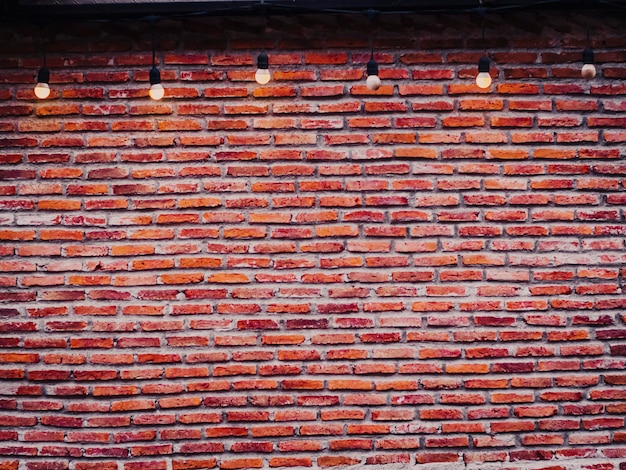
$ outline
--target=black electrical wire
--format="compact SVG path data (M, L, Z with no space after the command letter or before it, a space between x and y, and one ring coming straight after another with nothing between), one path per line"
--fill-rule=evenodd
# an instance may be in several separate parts
M257 2L238 5L231 2L227 7L203 8L183 11L183 8L190 8L191 3L178 4L174 2L163 4L149 4L154 9L155 5L162 8L158 15L162 19L173 19L182 20L190 17L253 15L262 12L266 15L321 14L366 14L373 7L361 8L339 8L308 5L298 5L295 1L287 2L283 0L271 1L261 0ZM38 7L36 11L31 7L20 6L18 1L18 6L12 10L12 14L0 19L0 23L17 21L28 22L40 21L44 18L48 21L59 23L81 20L98 22L105 21L147 21L151 15L141 15L141 9L147 8L148 4L137 3L120 5L115 10L111 4L104 5L83 5L84 9L78 10L74 4L70 7L52 6ZM516 11L564 8L570 11L577 8L584 9L584 2L573 2L569 0L532 0L502 5L491 3L486 7L484 3L477 7L446 7L440 8L435 5L413 2L414 8L380 8L376 11L382 15L400 15L421 14L425 15L454 14L475 14L484 9L494 13L502 13ZM626 3L613 0L594 0L596 5L626 10Z

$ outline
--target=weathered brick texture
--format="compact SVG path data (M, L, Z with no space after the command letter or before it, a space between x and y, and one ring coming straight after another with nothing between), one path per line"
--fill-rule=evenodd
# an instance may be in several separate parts
M169 20L158 23L158 57L167 97L159 103L147 99L150 31L139 22L49 25L44 31L54 92L48 101L35 101L32 88L40 60L32 25L3 27L0 37L0 470L166 470L375 465L526 468L622 470L626 467L626 298L623 292L626 273L626 126L625 41L622 20L591 15L590 28L600 73L593 82L579 79L581 51L585 44L585 18L581 14L520 12L487 18L487 39L495 81L488 93L472 83L482 51L478 21L470 16L382 16L374 39L383 85L376 93L366 90L363 74L369 54L368 18L357 16L270 17L265 41L275 79L264 87L253 82L256 55L260 52L259 17Z

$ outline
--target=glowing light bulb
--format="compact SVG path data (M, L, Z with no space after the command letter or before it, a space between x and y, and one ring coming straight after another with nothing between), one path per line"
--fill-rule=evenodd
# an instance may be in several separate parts
M165 93L164 87L161 84L160 72L154 65L150 71L149 76L150 84L149 95L151 99L155 100L159 100L163 98Z
M42 67L38 73L37 83L34 89L34 92L37 98L42 99L46 99L50 95L49 80L50 75L49 71L46 67Z
M367 72L366 87L370 90L375 91L379 89L381 85L381 81L378 75L379 73L378 63L373 59L373 52L371 57L367 64Z
M492 81L489 71L490 67L490 62L488 57L485 55L479 60L478 69L479 72L476 78L476 82L477 86L483 89L490 88Z
M595 78L597 72L594 63L594 54L592 49L586 48L583 52L583 66L581 70L581 76L585 79L590 80Z
M255 74L255 79L257 83L263 85L268 83L271 79L271 75L268 69L258 68Z
M164 97L165 91L164 87L159 83L151 85L151 86L149 90L149 95L151 99L156 100L160 100Z
M489 88L491 86L492 80L490 74L487 72L482 72L478 74L476 78L476 82L477 86L483 89Z
M42 82L38 82L34 88L34 92L37 98L42 99L47 99L50 94L50 89L48 83Z
M269 69L269 59L267 54L263 52L258 56L257 61L257 70L255 74L255 78L256 82L262 85L267 84L271 79L271 75Z
M381 85L381 81L378 75L371 75L367 77L366 82L366 87L370 90L375 91L379 89Z

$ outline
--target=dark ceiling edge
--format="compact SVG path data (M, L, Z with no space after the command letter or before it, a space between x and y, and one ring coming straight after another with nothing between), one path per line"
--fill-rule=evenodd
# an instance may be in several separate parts
M557 10L569 12L574 11L609 10L620 16L626 15L626 0L440 0L296 0L177 1L169 2L135 1L99 3L95 0L75 0L70 5L67 1L59 0L55 4L49 0L0 0L0 23L59 23L77 21L127 21L166 19L180 19L207 16L279 15L284 16L308 14L437 14L497 13L504 14L508 12Z

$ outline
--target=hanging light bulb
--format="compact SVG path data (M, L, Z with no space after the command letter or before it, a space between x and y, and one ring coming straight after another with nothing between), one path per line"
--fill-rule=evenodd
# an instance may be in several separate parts
M381 81L378 75L379 71L378 64L375 60L372 53L371 57L367 64L367 74L366 85L369 90L375 91L379 89L381 85Z
M161 78L159 69L156 67L155 36L155 31L154 24L157 19L156 17L148 17L151 24L152 42L152 67L149 73L150 88L148 93L151 99L156 100L161 100L164 96L165 92L164 88L161 83Z
M44 65L38 72L37 83L34 88L34 92L37 98L41 99L45 99L49 97L50 93L49 80L50 82L50 73L48 68Z
M486 89L491 86L492 80L489 72L490 68L490 61L487 55L485 45L485 14L486 10L483 6L483 1L479 0L480 4L479 12L481 24L481 30L482 42L484 49L484 55L479 59L478 66L478 73L476 77L476 85L482 89Z
M264 52L259 55L257 61L257 70L255 74L255 79L258 84L264 85L268 83L271 79L271 74L269 70L269 59L267 54Z
M489 71L490 67L490 61L487 55L483 55L480 59L478 65L478 69L479 73L476 77L476 82L477 86L483 89L490 88L492 81Z
M257 57L257 69L255 73L255 80L258 84L263 85L269 83L271 79L271 74L269 70L269 59L267 53L263 51ZM261 14L262 22L261 32L262 32L261 42L261 46L262 50L266 49L265 48L265 35L267 27L267 22L266 9L262 6ZM263 4L263 1L260 2Z
M370 8L366 13L369 19L371 32L370 43L371 51L370 58L366 66L366 72L367 76L366 81L366 85L367 89L374 91L378 90L382 84L379 75L379 67L377 62L374 58L374 53L375 35L378 29L377 24L375 21L379 12Z
M154 65L150 71L150 84L149 95L151 99L155 100L159 100L163 98L165 93L164 88L161 83L160 71Z
M596 68L594 64L594 53L590 46L591 44L590 36L589 17L589 11L587 11L585 16L586 18L586 46L582 53L582 57L583 65L581 71L581 75L583 79L589 80L594 79L597 73ZM587 10L590 5L586 4Z
M585 48L583 51L583 66L581 70L581 74L582 78L589 80L595 78L596 74L596 68L594 64L594 54L592 48Z
M34 92L36 97L40 99L45 99L49 97L51 91L49 85L50 77L50 73L47 67L46 62L46 53L44 48L42 56L43 56L42 66L38 73L37 82L34 88Z

